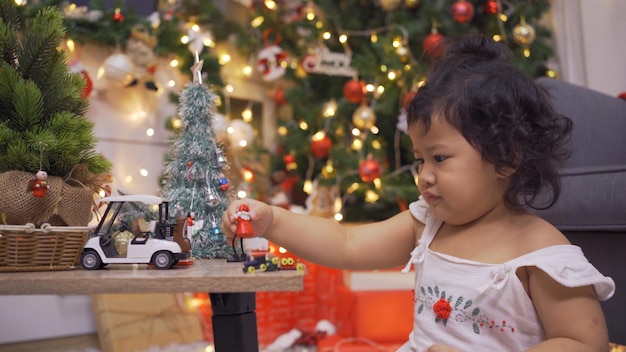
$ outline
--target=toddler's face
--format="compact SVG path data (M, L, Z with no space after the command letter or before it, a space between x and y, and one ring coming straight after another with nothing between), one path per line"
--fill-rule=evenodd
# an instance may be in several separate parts
M483 215L498 205L502 205L504 192L508 183L507 179L496 172L494 166L482 158L480 152L471 145L456 128L451 125L442 118L434 117L428 131L419 126L410 126L409 133L414 147L413 152L419 166L419 189L423 198L431 207L436 217L448 223L458 225L468 223Z

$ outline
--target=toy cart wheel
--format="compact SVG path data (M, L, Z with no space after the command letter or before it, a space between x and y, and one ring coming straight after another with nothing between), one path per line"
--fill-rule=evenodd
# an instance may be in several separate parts
M249 266L247 269L248 274L249 273L253 273L255 272L255 268L253 266Z
M264 263L263 263L259 265L259 268L261 272L265 272L267 269L267 265Z
M304 264L302 263L298 263L296 266L296 270L299 272L303 273L304 271Z
M158 269L167 269L171 268L174 264L174 259L171 253L167 251L160 251L156 253L155 253L152 260L153 265Z
M282 258L281 259L281 265L285 266L288 265L288 258L284 257Z
M291 266L292 265L294 264L294 258L290 257L288 258L287 259L287 264Z
M272 264L277 265L280 263L280 258L276 257L273 257L271 260Z
M81 254L80 261L81 266L85 269L89 270L93 270L100 269L103 265L102 261L100 257L96 251L92 250L86 250Z

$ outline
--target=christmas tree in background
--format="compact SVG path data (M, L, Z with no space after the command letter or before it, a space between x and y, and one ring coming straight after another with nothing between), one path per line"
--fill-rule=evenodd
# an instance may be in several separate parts
M42 8L36 16L22 23L17 6L13 0L0 0L0 209L5 223L20 224L31 222L38 225L46 221L53 225L86 225L91 219L91 208L94 193L109 179L110 162L95 151L96 140L93 134L93 123L84 117L89 102L82 97L85 86L84 78L79 73L70 73L67 66L65 53L58 48L65 35L62 14L55 8Z
M439 42L442 38L464 33L481 33L505 44L512 49L516 65L530 76L539 76L553 73L544 65L553 52L547 43L551 32L539 22L549 9L549 0L526 1L476 0L341 0L317 0L313 1L286 0L282 1L254 1L249 13L251 35L240 38L240 49L247 55L256 57L263 79L274 84L278 118L278 146L272 167L283 174L299 176L299 180L292 193L302 189L316 198L311 205L330 209L337 219L354 220L372 220L386 218L406 208L407 203L417 198L417 175L406 130L404 108L414 93L425 80L428 68L443 51Z
M226 244L225 237L221 230L221 217L228 203L229 182L225 173L228 163L223 151L217 143L213 126L215 115L215 97L202 82L201 75L202 61L197 60L192 69L194 81L186 85L180 96L179 113L182 124L181 130L173 139L169 153L171 160L167 163L164 176L163 196L172 202L172 205L186 213L189 220L188 227L193 224L191 235L193 257L204 258L225 258L229 256L230 247Z

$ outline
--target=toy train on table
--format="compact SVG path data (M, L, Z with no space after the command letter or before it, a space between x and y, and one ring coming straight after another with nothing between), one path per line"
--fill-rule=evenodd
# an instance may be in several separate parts
M289 256L284 256L280 257L267 253L261 254L253 254L249 255L249 260L243 263L243 269L244 273L254 273L258 271L262 272L284 270L294 270L303 273L305 272L305 265L296 258Z

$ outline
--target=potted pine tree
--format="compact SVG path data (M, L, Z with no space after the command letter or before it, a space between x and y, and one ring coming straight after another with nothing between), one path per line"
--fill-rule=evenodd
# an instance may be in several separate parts
M0 0L0 224L5 227L27 225L38 227L62 226L73 227L87 225L92 216L93 197L105 180L111 168L111 163L94 150L97 142L93 132L93 123L85 117L89 102L81 96L86 82L81 74L69 72L65 53L59 47L65 35L62 13L55 7L43 8L35 17L27 21L21 21L19 9L13 0ZM6 227L0 240L0 253L3 245L7 245Z

